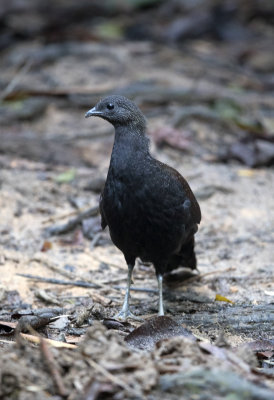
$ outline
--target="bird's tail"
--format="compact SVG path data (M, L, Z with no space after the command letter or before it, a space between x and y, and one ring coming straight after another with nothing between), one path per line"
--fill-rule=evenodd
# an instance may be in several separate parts
M196 269L197 264L195 252L195 243L194 236L192 236L189 240L189 241L183 244L179 252L171 257L168 264L168 270L170 271L175 269L180 266L192 269Z

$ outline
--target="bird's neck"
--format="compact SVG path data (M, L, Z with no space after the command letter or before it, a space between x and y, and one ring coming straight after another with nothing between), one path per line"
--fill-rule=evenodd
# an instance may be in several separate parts
M145 134L144 130L140 129L120 126L115 128L115 138L111 158L110 164L110 168L118 173L128 169L134 168L138 163L138 165L149 156L149 140Z

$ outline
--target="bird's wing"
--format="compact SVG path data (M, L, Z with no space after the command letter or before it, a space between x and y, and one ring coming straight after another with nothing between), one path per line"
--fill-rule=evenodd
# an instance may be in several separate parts
M177 180L182 187L183 191L185 192L186 196L190 201L191 205L190 209L193 220L198 225L201 221L201 212L200 207L188 183L178 171L168 165L165 164L160 162L166 171Z
M195 222L198 224L201 222L201 212L200 207L189 185L185 179L176 171L178 175L178 179L191 202L191 212Z
M100 196L99 203L99 208L101 216L101 226L103 230L106 228L107 224L104 213L102 201L103 191Z

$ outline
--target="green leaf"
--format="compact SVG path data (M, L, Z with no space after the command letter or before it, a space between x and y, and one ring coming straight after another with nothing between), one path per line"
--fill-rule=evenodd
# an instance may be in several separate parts
M76 175L76 170L74 169L70 169L60 174L53 179L58 183L69 183L73 181L75 179Z

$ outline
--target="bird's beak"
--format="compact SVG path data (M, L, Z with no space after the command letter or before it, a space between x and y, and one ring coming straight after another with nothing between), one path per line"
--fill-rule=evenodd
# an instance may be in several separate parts
M94 107L88 111L85 115L85 118L88 118L92 116L98 116L102 115L102 112L99 111L95 108L97 107Z

